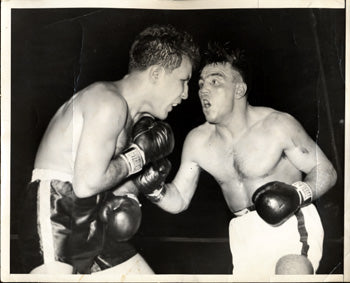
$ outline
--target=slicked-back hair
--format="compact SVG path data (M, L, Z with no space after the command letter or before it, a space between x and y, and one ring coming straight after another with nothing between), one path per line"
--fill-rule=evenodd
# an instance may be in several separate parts
M199 49L197 45L194 41L191 35L184 31L180 31L169 25L155 25L147 28L138 35L131 47L129 54L130 59L129 62L129 72L137 70L142 71L153 65L160 65L170 72L180 66L182 61L182 56L187 56L191 62L194 70L197 67L200 60Z
M245 53L245 50L233 47L230 42L223 43L217 42L209 42L208 45L207 50L203 53L201 65L201 70L207 65L218 64L222 64L229 63L235 71L237 71L241 76L243 80L247 85L247 94L250 87L250 82L251 78L250 73L250 66Z

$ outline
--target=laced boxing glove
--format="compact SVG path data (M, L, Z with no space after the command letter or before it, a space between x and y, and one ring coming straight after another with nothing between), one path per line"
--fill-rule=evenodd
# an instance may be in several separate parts
M136 173L142 170L143 166L150 162L158 160L170 154L173 150L175 141L173 133L170 125L159 120L156 120L152 117L147 116L141 118L134 126L132 134L132 144L120 155L125 161L128 167L128 176Z
M136 196L132 194L128 194L121 196L115 196L111 199L106 202L102 207L99 213L100 218L103 222L107 224L106 231L109 237L110 237L116 241L126 241L132 237L137 231L140 225L142 216L141 211L140 204Z
M133 181L137 188L149 199L154 202L158 202L164 196L166 191L166 187L164 183L171 169L171 162L165 158L158 161L153 162L147 167L145 169L142 173L136 177Z
M282 224L302 206L312 202L312 189L305 183L300 181L290 185L281 182L275 181L266 184L257 189L254 193L252 199L258 213L261 218L268 223L274 226L278 226Z

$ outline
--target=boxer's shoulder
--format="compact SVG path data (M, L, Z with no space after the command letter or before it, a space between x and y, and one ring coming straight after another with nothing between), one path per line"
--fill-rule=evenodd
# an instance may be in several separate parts
M197 127L191 130L186 137L183 148L183 158L197 159L198 157L203 156L203 153L207 147L210 138L210 134L208 129L205 128L207 128L204 123L203 125Z
M80 95L82 100L91 100L95 102L113 103L113 101L118 102L122 102L126 104L125 100L118 89L116 85L111 82L106 82L100 81L92 84L83 89L79 92Z
M295 125L296 121L290 114L267 107L254 107L254 112L251 116L253 117L251 123L254 129L260 128L264 131L278 131L290 129L290 125L291 126Z
M268 132L276 139L280 141L289 143L301 134L303 135L304 131L303 128L297 120L291 115L285 112L273 111L269 115L265 117L264 121L262 123L262 127Z
M262 120L266 127L266 125L268 125L273 126L282 127L286 124L284 123L290 123L294 121L295 119L289 114L285 112L275 110L271 108L269 108L269 110L263 118Z
M209 138L214 128L213 126L208 123L205 123L193 129L189 132L186 138L186 142L194 143L198 145L203 144L207 143L206 142Z
M88 92L100 90L109 91L107 90L112 90L116 91L116 86L112 82L106 81L97 81L93 83L92 83L81 90L80 92Z
M119 93L117 88L112 83L106 82L96 82L81 91L80 97L77 101L77 106L80 105L84 113L91 113L97 114L96 109L100 109L99 113L105 114L118 115L118 117L122 117L124 112L125 119L128 111L128 106L123 96Z

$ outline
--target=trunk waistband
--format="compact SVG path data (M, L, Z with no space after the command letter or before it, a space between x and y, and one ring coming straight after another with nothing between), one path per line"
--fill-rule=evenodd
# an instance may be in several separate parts
M56 179L62 181L66 181L71 182L73 181L73 177L71 174L63 172L47 169L34 169L32 172L32 176L31 180L32 182L36 180L51 180Z
M235 212L233 214L237 217L244 215L250 212L255 210L255 206L253 205L251 206Z

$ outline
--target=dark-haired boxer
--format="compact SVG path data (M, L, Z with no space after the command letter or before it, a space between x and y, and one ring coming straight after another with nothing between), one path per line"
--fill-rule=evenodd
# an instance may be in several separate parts
M161 208L172 213L178 213L187 209L196 189L201 170L205 170L214 177L220 186L230 210L236 215L229 224L230 244L233 261L233 274L238 277L254 278L258 280L268 280L271 274L302 274L316 272L322 255L323 230L319 215L312 202L321 196L335 184L337 175L331 163L317 145L307 134L301 125L290 115L270 108L251 106L247 101L247 81L242 53L225 45L211 44L206 54L206 61L199 80L199 96L207 122L189 132L184 144L180 167L173 181L165 185L155 181L159 176L154 174L154 189L146 183L138 186Z
M23 263L27 272L59 274L64 273L88 273L92 270L105 270L115 266L114 273L152 273L151 269L139 254L124 242L137 230L141 216L137 196L137 190L130 180L149 163L165 156L173 150L174 142L170 127L149 117L139 119L146 113L162 120L166 118L169 112L188 96L188 82L191 77L192 69L198 61L199 52L190 35L171 26L152 26L141 32L136 38L130 50L129 72L121 80L113 82L97 82L80 91L60 107L52 119L41 141L36 157L31 182L26 190L19 232ZM134 124L139 120L135 135L131 134ZM120 215L128 225L124 226L118 220ZM106 244L106 240L110 239L113 245Z

